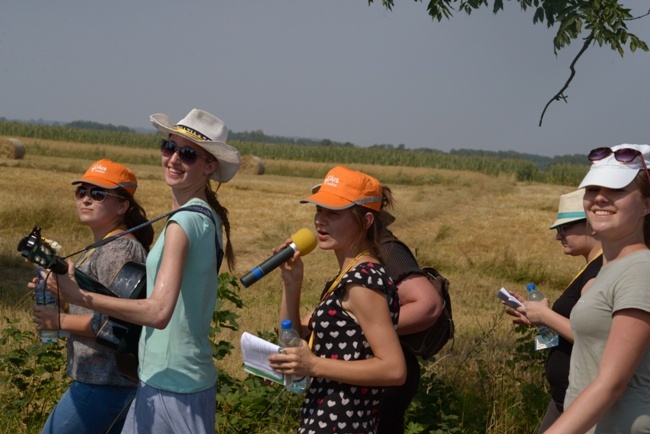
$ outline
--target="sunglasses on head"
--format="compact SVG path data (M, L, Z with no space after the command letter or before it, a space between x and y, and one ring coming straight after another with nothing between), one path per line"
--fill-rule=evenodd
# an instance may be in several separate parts
M165 139L161 139L161 149L162 155L168 158L172 157L178 151L178 155L182 162L189 165L194 164L200 156L204 158L209 162L213 159L205 155L188 146L183 147L179 147L175 142Z
M615 150L615 151L608 147L601 147L592 150L588 156L589 161L593 163L595 161L601 160L613 154L616 160L623 163L629 163L633 161L638 157L639 157L642 164L648 177L650 183L650 173L646 164L644 156L642 152L636 149L628 148L622 148Z
M94 202L103 202L107 196L112 196L117 197L121 199L126 199L121 196L107 192L106 190L99 187L92 187L90 188L82 186L78 186L74 191L74 195L77 200L81 200L88 195Z

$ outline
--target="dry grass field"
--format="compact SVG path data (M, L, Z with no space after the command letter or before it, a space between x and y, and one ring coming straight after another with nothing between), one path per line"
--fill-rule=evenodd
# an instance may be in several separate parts
M392 188L396 199L394 233L414 249L422 264L434 266L450 280L456 330L455 344L444 349L434 362L426 367L457 386L481 389L479 370L492 365L495 376L502 375L500 368L514 347L512 327L495 295L500 287L523 292L527 281L535 281L540 289L553 301L583 264L581 259L565 257L548 226L554 221L559 196L573 188L553 185L516 183L512 177L490 177L476 173L412 168L351 165L355 169L368 172ZM36 225L43 227L43 235L62 243L65 255L80 249L91 242L90 233L76 221L71 183L94 161L105 156L120 161L143 161L136 164L127 163L138 175L140 185L136 196L151 218L169 211L170 194L160 175L160 167L148 161L157 162L158 151L40 141L37 146L78 150L79 158L38 156L34 139L21 139L27 148L24 160L0 159L0 317L21 318L21 327L30 328L31 299L26 293L25 283L33 274L33 267L24 263L16 250L17 242ZM230 182L221 186L218 192L219 199L230 211L233 244L237 257L237 267L232 274L240 276L269 256L272 249L301 227L312 228L314 206L298 203L334 164L265 160L266 173L283 173L287 175L256 175L240 173ZM281 288L278 276L274 273L240 292L246 306L241 313L239 332L225 332L223 336L237 346L241 332L271 330L276 327ZM314 305L325 281L338 272L332 253L317 250L305 257L304 312ZM238 377L244 377L238 349L218 366ZM503 429L504 421L487 420L486 432L518 432ZM290 176L294 167L314 176ZM500 378L488 378L497 389ZM495 415L501 404L495 399ZM159 234L159 223L154 226Z

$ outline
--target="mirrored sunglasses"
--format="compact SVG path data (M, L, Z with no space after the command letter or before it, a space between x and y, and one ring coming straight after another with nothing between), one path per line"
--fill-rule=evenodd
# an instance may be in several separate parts
M168 158L172 157L177 151L179 156L179 157L183 163L190 165L194 164L199 157L205 158L209 163L213 159L199 152L192 148L187 146L183 147L179 147L176 143L170 140L162 139L161 142L161 149L162 155Z
M99 187L93 187L89 188L82 186L78 186L74 192L74 196L77 200L81 200L88 195L94 202L103 202L107 196L113 196L122 199L127 200L121 196L107 192L106 190Z
M622 148L615 151L608 147L601 147L592 150L588 156L589 161L592 162L601 160L613 154L616 160L623 163L629 163L633 161L640 156L640 160L648 177L648 181L650 182L650 173L647 166L642 152L636 149L626 148Z

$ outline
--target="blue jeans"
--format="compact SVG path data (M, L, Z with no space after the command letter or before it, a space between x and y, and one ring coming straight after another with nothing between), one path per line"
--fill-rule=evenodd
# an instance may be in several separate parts
M136 392L136 387L126 387L94 385L74 381L57 404L45 423L42 434L57 434L72 433L79 434L120 433L130 404Z

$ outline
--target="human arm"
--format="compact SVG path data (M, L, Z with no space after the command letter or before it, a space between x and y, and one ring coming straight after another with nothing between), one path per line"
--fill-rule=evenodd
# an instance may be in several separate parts
M398 285L398 292L401 306L397 331L398 335L407 335L425 330L435 323L442 312L443 306L443 301L441 296L426 276L414 273L401 280Z
M416 259L407 245L393 238L389 231L382 237L386 239L381 245L381 257L387 271L397 286L401 306L397 331L399 335L406 335L422 331L433 325L442 312L444 302L440 294L427 277L423 275Z
M343 302L348 312L354 316L362 329L375 357L367 359L348 361L339 359L323 358L314 355L305 342L301 347L284 349L285 353L270 356L271 367L284 374L327 378L335 381L363 386L390 386L403 384L406 377L406 368L402 350L391 320L386 298L382 293L354 284L347 284Z
M175 221L170 221L165 230L165 242L159 269L151 296L147 298L133 300L107 296L80 289L74 280L74 264L69 261L69 273L59 277L59 287L62 293L70 303L86 307L125 321L161 329L165 328L172 316L180 291L185 263L189 246L189 240L183 229Z
M624 309L614 313L610 332L595 380L581 392L573 402L566 408L564 414L545 432L549 434L560 434L583 433L595 425L607 411L623 394L630 380L650 343L650 313L637 309Z
M60 330L69 332L77 335L89 337L96 337L91 327L91 323L92 315L80 315L70 314L63 312L59 312L59 308L54 308L36 305L33 309L34 322L37 324L37 330L41 331L46 330Z

